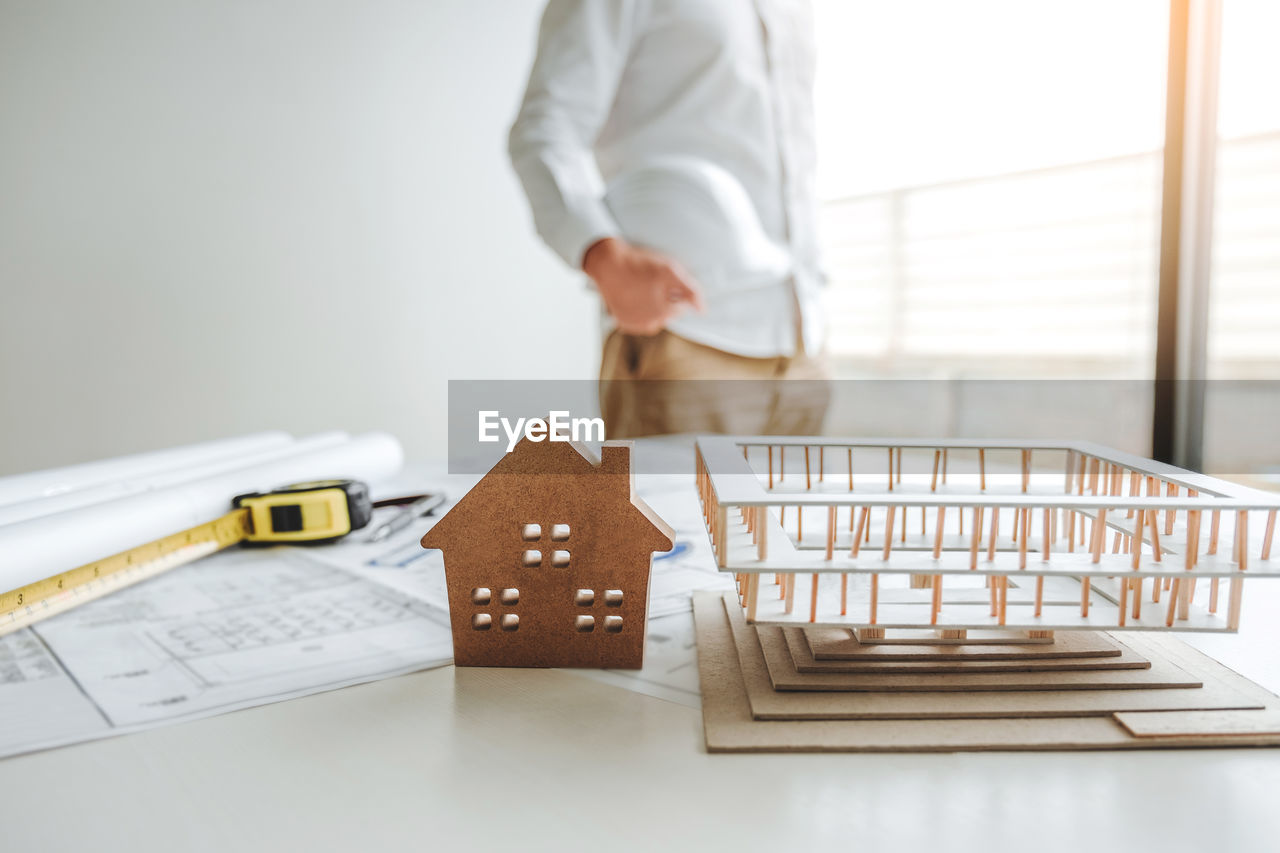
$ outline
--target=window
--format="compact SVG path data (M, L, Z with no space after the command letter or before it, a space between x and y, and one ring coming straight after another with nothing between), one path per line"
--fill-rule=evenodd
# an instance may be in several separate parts
M518 630L519 624L519 615L508 613L502 616L500 624L503 631L510 632Z
M535 568L540 566L542 562L542 552L539 550L526 550L523 552L522 563L525 568Z
M522 526L522 538L526 541L538 541L541 537L541 525L537 524L526 524Z
M479 606L484 606L489 604L491 600L491 590L488 588L476 588L472 590L472 603Z
M555 550L552 554L552 566L556 568L568 568L570 559L570 552L566 550Z
M611 616L605 617L604 628L607 633L616 633L621 632L623 625L623 620L621 616Z
M589 589L580 589L576 591L575 600L575 605L583 607L591 607L594 603L594 591Z
M552 524L551 537L552 541L566 541L569 539L570 529L569 524Z
M492 623L492 619L490 615L486 613L478 613L473 615L472 620L472 625L474 630L490 630Z
M519 590L515 588L507 588L502 590L500 599L503 606L516 606L519 602Z
M606 607L621 607L623 600L623 594L622 590L615 589L605 590L604 598Z
M816 0L818 77L815 91L822 241L828 274L829 349L837 378L1150 378L1154 373L1155 331L1168 0L1077 0L1069 15L1048 14L1042 4L1003 0L919 4L840 0ZM983 401L949 396L932 406L904 405L903 395L892 390L894 405L835 406L826 428L834 434L884 433L1059 434L1061 413L1081 401L1047 398L1034 406L1008 405L987 423ZM1140 452L1150 447L1150 401L1121 399L1116 407L1099 400L1089 412L1093 437Z
M581 615L575 618L575 627L578 632L585 633L594 632L595 620L593 616Z
M1280 413L1280 390L1274 380L1280 377L1280 199L1280 98L1276 97L1276 81L1280 79L1280 54L1273 43L1280 24L1280 5L1271 0L1225 0L1222 9L1216 156L1208 301L1205 374L1210 381L1205 388L1203 467L1208 472L1228 477L1254 474L1280 464L1280 451L1273 440L1275 419Z

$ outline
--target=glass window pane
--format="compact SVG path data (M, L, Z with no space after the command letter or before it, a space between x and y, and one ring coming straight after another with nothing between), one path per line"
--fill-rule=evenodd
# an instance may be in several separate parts
M1275 36L1280 30L1280 5L1271 0L1227 0L1223 3L1214 222L1209 301L1207 375L1213 380L1207 388L1204 459L1206 470L1228 476L1255 475L1280 467L1280 449L1274 439L1276 418L1280 416L1280 399L1275 380L1280 379L1280 98L1275 94L1280 75L1280 52L1275 49Z
M817 0L819 189L823 210L833 368L838 377L1149 378L1153 373L1168 10L1165 0L1081 0L1066 14L1020 0L885 3ZM1130 449L1145 451L1149 444L1150 408L1133 399L1125 417L1144 411L1145 422L1129 425ZM1116 382L1128 397L1135 385Z

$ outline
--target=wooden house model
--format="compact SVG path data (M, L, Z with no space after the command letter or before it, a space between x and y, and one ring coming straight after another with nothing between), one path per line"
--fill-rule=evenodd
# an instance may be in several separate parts
M499 461L422 539L423 547L443 550L456 664L462 666L641 668L643 659L652 552L672 549L674 532L634 493L630 442L605 442L598 461L588 449L574 442L535 442L525 439Z

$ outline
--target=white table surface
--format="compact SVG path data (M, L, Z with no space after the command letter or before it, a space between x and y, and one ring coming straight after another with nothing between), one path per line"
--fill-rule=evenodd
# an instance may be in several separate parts
M562 672L449 667L176 726L0 761L0 851L93 850L526 850L736 849L747 850L857 849L903 853L930 845L953 851L1157 850L1280 851L1280 750L1255 749L1080 753L974 753L919 755L706 755L699 711ZM1196 645L1273 690L1280 689L1280 584L1257 583L1247 598L1241 634L1191 638Z
M909 851L934 843L946 850L1276 850L1280 756L1275 750L907 755L706 755L698 711L555 671L457 670L451 667L134 735L5 760L0 766L4 850L256 850L305 849L572 850L688 849L797 850L837 844L870 850Z

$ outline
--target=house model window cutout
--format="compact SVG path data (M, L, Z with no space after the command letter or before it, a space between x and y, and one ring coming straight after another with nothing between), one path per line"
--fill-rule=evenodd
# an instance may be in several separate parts
M443 550L456 665L638 669L643 665L651 554L672 550L674 531L634 494L630 442L605 442L598 461L586 447L572 442L532 442L526 439L515 447L422 538L423 547Z

